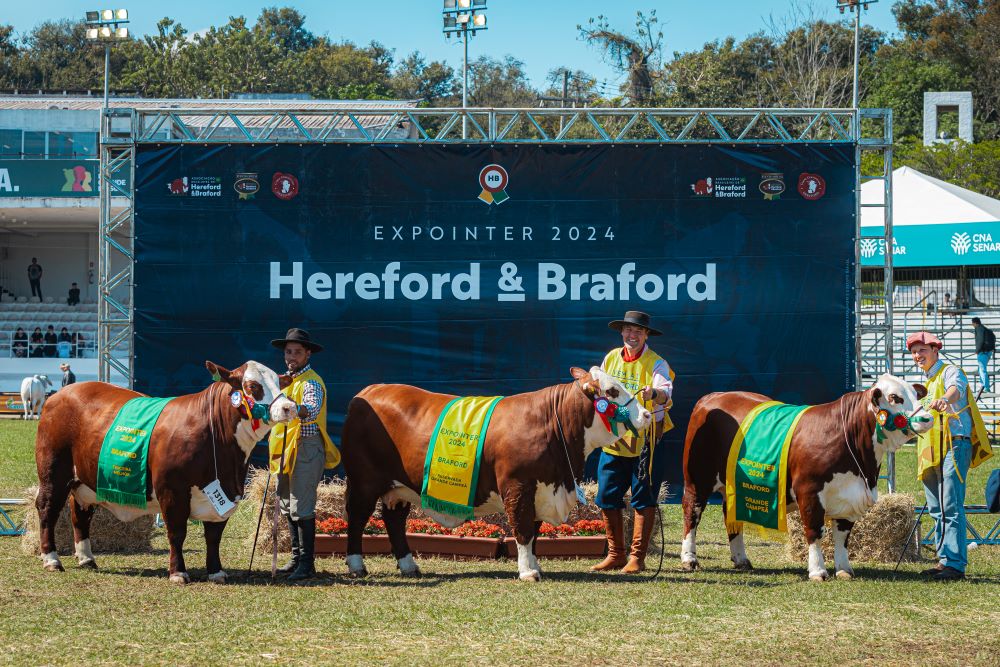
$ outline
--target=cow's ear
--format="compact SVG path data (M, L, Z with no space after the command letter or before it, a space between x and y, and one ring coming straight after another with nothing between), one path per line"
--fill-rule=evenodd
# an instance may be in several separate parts
M210 361L205 361L206 368L212 375L213 381L222 381L230 384L234 389L242 389L242 373L238 373L229 370Z
M880 408L880 400L883 395L881 390L877 387L873 387L872 394L872 403L876 408Z
M917 395L917 399L920 400L924 398L928 394L927 388L922 384L916 383L912 385L915 390Z
M291 384L293 380L292 376L288 374L278 375L279 384L279 388L283 390Z
M583 369L578 367L570 367L570 373L574 380L581 381L589 377L589 373Z

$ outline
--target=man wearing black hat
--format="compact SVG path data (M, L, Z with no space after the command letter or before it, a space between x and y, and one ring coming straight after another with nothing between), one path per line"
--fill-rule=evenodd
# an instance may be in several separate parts
M287 520L291 537L292 560L278 571L289 574L289 581L295 581L315 576L314 548L315 540L315 508L318 485L322 478L324 468L335 468L341 458L326 431L326 393L323 381L310 365L311 354L322 351L322 346L312 341L308 332L297 327L288 330L285 338L271 341L272 346L283 350L285 362L293 382L285 389L285 395L300 406L298 420L276 424L272 429L269 442L271 472L278 475L277 489L281 511Z
M623 319L610 322L609 327L621 333L623 346L608 353L602 364L602 369L620 381L643 402L650 403L657 422L652 442L645 442L645 434L636 435L629 433L612 445L602 449L598 466L598 491L595 501L604 514L608 544L608 556L600 563L592 567L594 571L620 569L626 573L643 572L654 521L659 484L652 474L656 440L674 426L665 410L671 406L674 373L666 362L646 345L647 337L661 335L660 331L650 326L650 315L640 311L627 311ZM630 489L635 516L631 549L626 561L623 513L625 492Z

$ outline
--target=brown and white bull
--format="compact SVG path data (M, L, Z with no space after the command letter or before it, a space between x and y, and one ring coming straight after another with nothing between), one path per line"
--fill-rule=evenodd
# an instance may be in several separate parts
M891 375L882 375L873 386L864 391L849 393L832 402L816 406L803 414L791 441L788 462L787 508L799 508L808 546L810 579L820 581L829 578L820 542L825 519L834 519L835 568L839 579L854 576L848 557L847 543L853 526L875 502L880 465L886 452L895 452L908 440L930 428L933 421L918 401L927 393L923 385L911 385ZM691 416L685 442L683 465L685 484L683 499L684 535L681 552L682 568L691 570L697 569L696 542L697 528L709 496L715 491L724 491L728 455L735 434L742 420L754 406L771 399L760 394L745 392L711 393L698 401ZM880 442L876 432L876 415L881 410L914 418L906 428L883 432L885 438ZM728 535L732 561L737 569L751 570L741 531Z
M170 546L169 580L178 583L189 583L182 550L190 517L204 522L208 580L223 584L227 576L219 557L220 538L234 507L221 516L202 489L218 477L224 493L238 504L242 497L250 453L257 442L267 434L274 422L286 422L296 416L297 405L280 392L292 379L251 360L232 371L206 361L208 370L222 378L199 393L177 397L165 406L151 435L147 458L147 506L143 509L97 501L95 490L99 455L106 432L123 404L143 394L100 382L77 383L64 388L45 404L38 429L35 449L40 488L36 502L40 523L40 537L43 568L52 571L63 571L54 540L55 525L68 495L72 494L71 517L74 531L75 553L80 567L97 569L89 538L90 522L97 504L106 508L122 521L130 521L144 515L163 514ZM254 420L230 401L234 389L268 406L269 420Z
M485 438L474 504L475 517L505 511L517 542L519 578L539 582L541 571L533 549L540 522L563 523L576 503L575 480L581 476L585 459L593 450L613 443L616 439L595 415L594 399L603 396L626 409L632 426L638 430L648 426L652 417L618 381L594 366L589 372L579 368L570 369L574 381L504 398L495 407ZM405 525L411 504L419 505L426 453L439 413L454 396L429 392L412 386L383 384L368 386L351 401L342 434L342 454L348 481L346 504L348 519L347 565L352 576L366 575L362 550L362 532L380 497L383 502L383 517L399 569L404 576L420 574L407 543ZM449 528L461 524L461 519L425 510L431 517Z

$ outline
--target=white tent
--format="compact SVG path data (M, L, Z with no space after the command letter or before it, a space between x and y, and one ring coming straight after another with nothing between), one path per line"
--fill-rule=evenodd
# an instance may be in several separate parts
M893 226L995 222L1000 221L1000 201L929 176L906 166L894 170L892 180ZM884 200L884 188L882 180L872 180L861 185L861 204L882 204ZM883 209L863 207L861 217L862 227L881 227L883 223Z

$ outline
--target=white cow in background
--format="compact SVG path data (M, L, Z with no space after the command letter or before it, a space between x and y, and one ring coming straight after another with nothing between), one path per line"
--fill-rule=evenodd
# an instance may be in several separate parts
M21 395L24 411L24 420L33 419L38 420L46 398L46 394L53 385L46 375L36 375L23 378L21 386Z

